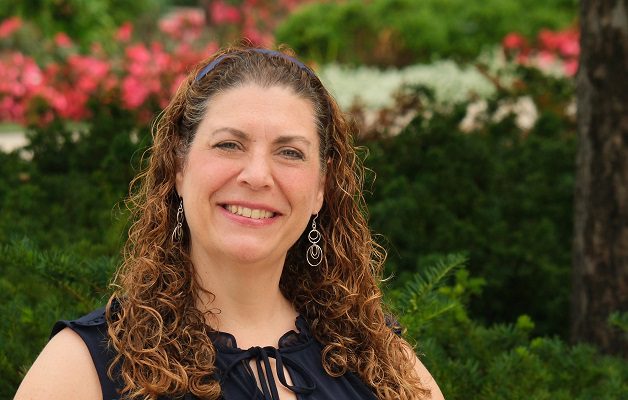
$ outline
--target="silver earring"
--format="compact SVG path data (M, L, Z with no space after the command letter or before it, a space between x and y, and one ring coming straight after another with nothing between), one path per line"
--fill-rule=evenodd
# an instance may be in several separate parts
M321 238L321 233L317 230L316 221L318 213L314 217L311 229L308 235L308 239L311 244L308 248L306 254L306 259L309 265L313 267L318 266L322 262L323 254L321 247L318 244Z
M172 240L173 242L177 242L181 240L182 239L183 231L182 226L184 218L183 204L183 200L180 196L180 203L177 211L176 220L176 225L172 233Z

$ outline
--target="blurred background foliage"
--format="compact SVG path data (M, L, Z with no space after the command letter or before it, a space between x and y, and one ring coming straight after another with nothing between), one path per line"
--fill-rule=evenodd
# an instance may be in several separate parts
M577 6L577 0L549 0L543 3L536 0L490 0L479 2L460 0L374 0L370 1L350 0L339 2L317 2L304 6L283 22L277 29L277 41L289 44L298 54L322 63L336 62L385 66L400 66L446 57L458 60L470 60L476 57L479 51L500 41L509 32L518 32L531 39L541 29L559 29L574 23Z
M370 153L365 163L377 175L368 198L372 229L383 234L389 245L388 269L400 275L398 281L405 282L404 274L420 271L424 255L465 251L470 259L468 266L473 275L482 277L485 281L482 295L471 303L471 313L487 322L507 321L520 314L529 314L536 323L536 333L567 335L569 286L564 284L570 280L570 249L575 160L575 123L549 110L543 110L533 128L524 136L512 117L497 123L488 124L472 134L461 134L458 126L466 111L458 106L452 113L434 115L429 119L415 118L398 136L363 140ZM543 78L534 85L544 85Z
M0 154L0 315L0 398L10 398L58 318L75 318L106 302L109 280L120 260L119 252L129 226L124 202L130 179L142 168L142 155L150 143L150 122L174 89L180 72L215 48L246 36L254 44L286 43L316 68L360 130L356 140L368 169L366 186L371 226L388 251L387 274L394 277L383 284L387 300L448 399L620 399L628 396L628 364L623 360L603 355L592 346L567 344L575 153L576 148L573 69L577 57L576 2L571 0L493 0L483 3L446 0L299 1L295 0L107 1L46 0L2 3L0 11L0 61L6 70L40 71L32 85L24 75L3 79L23 86L0 85L0 114L9 128L25 131L27 146ZM626 331L626 315L615 314L611 323ZM84 57L87 72L78 71L77 56ZM81 90L90 95L83 99L71 97ZM137 97L142 84L151 89ZM81 109L68 109L68 104L80 104ZM51 95L42 86L56 90Z
M47 38L59 33L64 33L78 42L86 49L94 42L106 43L105 38L112 38L115 31L121 24L127 21L134 21L138 26L149 27L170 5L167 0L137 0L131 1L119 0L95 1L73 0L22 0L18 1L5 1L0 4L0 19L18 16L33 23Z

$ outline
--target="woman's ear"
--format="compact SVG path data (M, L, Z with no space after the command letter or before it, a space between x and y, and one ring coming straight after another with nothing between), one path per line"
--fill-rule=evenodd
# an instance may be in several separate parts
M318 213L322 207L324 201L325 187L327 176L327 172L329 168L331 161L330 157L327 161L327 166L325 170L321 175L318 188L316 202L316 213Z
M183 166L179 163L177 163L177 170L175 178L175 186L177 193L180 197L183 197L183 189L184 171Z
M318 213L322 207L324 201L325 185L325 177L324 175L321 179L317 193L316 202L316 213Z

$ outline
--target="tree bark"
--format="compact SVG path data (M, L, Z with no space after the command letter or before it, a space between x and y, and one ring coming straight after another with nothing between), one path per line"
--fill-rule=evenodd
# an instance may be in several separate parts
M627 335L608 325L608 316L614 311L628 312L628 23L627 0L581 0L580 18L581 30L581 44L580 67L577 77L578 132L579 144L576 175L574 233L571 331L573 342L584 341L595 344L606 353L628 356L628 344Z

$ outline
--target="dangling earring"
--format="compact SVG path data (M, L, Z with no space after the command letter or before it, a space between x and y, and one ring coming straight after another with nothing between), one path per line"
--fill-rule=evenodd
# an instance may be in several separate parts
M311 244L308 248L306 254L306 259L309 265L313 267L318 266L322 262L323 254L321 247L318 244L321 238L321 233L317 230L316 221L318 213L313 218L311 230L308 234L308 239Z
M180 196L180 203L177 211L176 220L176 225L172 233L172 240L173 242L177 242L181 240L182 238L183 231L182 226L184 218L183 204L183 200Z

